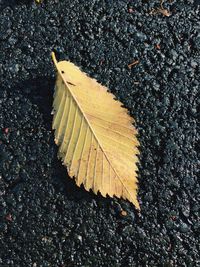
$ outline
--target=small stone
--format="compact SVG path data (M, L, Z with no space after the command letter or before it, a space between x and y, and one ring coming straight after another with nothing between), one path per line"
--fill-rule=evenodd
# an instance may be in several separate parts
M198 64L196 61L192 60L190 64L191 66L191 67L195 68L199 65Z
M128 10L128 13L133 13L134 11L134 9L130 7Z
M182 222L181 221L180 227L180 231L183 233L185 233L189 231L189 228L187 224Z
M4 128L4 133L7 134L8 134L9 130L9 128Z
M6 220L10 222L14 221L13 220L13 219L11 214L7 214L6 216Z
M127 212L125 210L121 210L120 213L121 216L123 217L127 216Z

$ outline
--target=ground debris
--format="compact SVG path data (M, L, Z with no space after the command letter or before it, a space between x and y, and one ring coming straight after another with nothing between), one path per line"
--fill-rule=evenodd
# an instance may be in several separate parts
M169 17L171 16L171 12L167 9L163 7L164 0L161 0L160 3L160 7L156 8L157 9L152 9L149 14L152 15L158 14L162 14L164 16Z
M133 63L128 64L128 68L130 69L134 66L138 64L139 64L139 60L136 60L132 62Z

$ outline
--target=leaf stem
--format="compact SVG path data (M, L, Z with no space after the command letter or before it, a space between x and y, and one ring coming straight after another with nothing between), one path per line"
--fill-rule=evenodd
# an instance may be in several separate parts
M58 67L58 62L55 55L55 52L52 52L51 55L53 61L56 67L57 69Z

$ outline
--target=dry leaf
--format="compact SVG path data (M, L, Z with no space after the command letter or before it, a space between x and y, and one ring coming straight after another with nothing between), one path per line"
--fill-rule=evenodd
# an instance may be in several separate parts
M99 191L105 198L106 195L120 197L128 200L134 204L137 209L139 209L139 204L137 198L137 164L138 160L137 156L139 143L136 136L138 131L132 126L133 120L127 113L127 110L122 107L120 102L113 99L115 96L108 92L106 88L101 85L95 80L90 78L77 67L69 61L56 62L54 53L52 53L53 60L56 66L58 72L53 105L53 111L54 115L52 128L55 129L55 141L59 148L58 156L62 159L63 163L67 168L70 176L75 178L76 183L79 187L82 183L87 191L92 190L96 195Z
M150 14L154 14L152 15L157 14L162 14L162 15L167 17L171 16L171 13L168 11L170 10L168 10L163 7L164 1L165 0L160 0L160 8L158 8L151 10Z

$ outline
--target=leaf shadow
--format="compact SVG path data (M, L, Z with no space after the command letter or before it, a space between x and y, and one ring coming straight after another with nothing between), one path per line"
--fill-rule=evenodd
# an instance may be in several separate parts
M36 2L36 0L0 0L0 8L13 7L15 6L22 5L30 6L34 4L38 6L41 6L39 5L44 4L48 2L45 0L41 0L40 4L39 2Z
M6 0L2 0L1 2L0 0L0 7L5 8L9 6L12 7L16 5L23 5L21 4L31 5L33 1L27 0L8 0L10 1Z
M54 152L52 164L51 169L51 175L49 178L49 182L53 184L55 189L57 193L61 193L68 199L77 201L78 200L83 199L87 201L92 201L92 199L103 199L103 197L95 194L91 192L87 192L83 187L84 186L79 187L76 185L75 180L69 177L66 167L64 167L61 161L57 157L58 148L54 141L54 133L52 129L52 117L51 113L52 109L53 98L55 79L52 77L44 77L40 76L35 79L30 79L15 85L12 91L20 92L22 96L30 100L33 105L36 105L42 115L44 123L44 127L47 132L51 131L51 137L49 145Z

